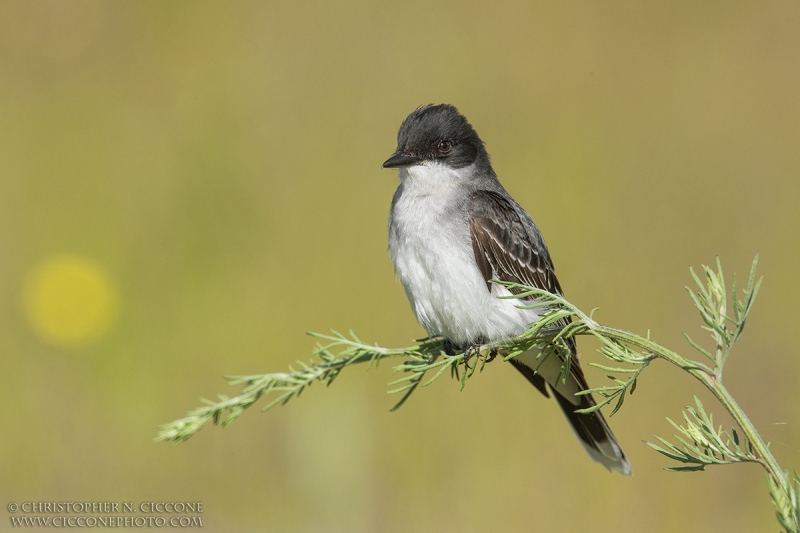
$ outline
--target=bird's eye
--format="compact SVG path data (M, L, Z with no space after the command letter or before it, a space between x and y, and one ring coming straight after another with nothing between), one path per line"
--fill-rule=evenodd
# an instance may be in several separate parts
M438 143L437 148L440 153L445 154L449 152L450 151L452 147L452 143L447 140L443 140Z

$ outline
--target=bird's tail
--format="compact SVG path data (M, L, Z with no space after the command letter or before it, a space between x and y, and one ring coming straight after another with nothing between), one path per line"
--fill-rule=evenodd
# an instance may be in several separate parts
M541 392L549 397L548 385L582 445L593 459L609 469L629 476L632 472L630 464L613 433L599 410L586 414L576 412L596 405L591 395L574 394L589 388L576 357L571 361L569 375L564 379L560 376L562 360L553 354L544 360L537 359L538 350L533 350L519 355L509 361Z
M582 399L581 405L576 406L556 390L551 388L554 396L583 446L592 458L610 470L615 470L625 475L630 475L632 471L630 464L613 433L599 410L587 414L574 412L577 410L592 407L595 403L589 394L577 397Z

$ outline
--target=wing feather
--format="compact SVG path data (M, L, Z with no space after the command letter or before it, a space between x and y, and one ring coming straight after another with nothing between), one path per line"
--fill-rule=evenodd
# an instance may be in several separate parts
M492 279L522 284L546 290L551 293L562 294L561 287L555 274L554 268L540 231L527 214L511 200L497 192L481 190L473 193L469 198L467 208L469 215L469 228L475 260L487 284L487 290L492 291ZM569 339L568 343L572 353L577 354L574 339Z

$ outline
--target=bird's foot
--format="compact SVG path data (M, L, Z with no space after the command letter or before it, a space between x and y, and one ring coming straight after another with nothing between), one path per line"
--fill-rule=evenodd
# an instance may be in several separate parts
M486 341L483 337L480 337L464 349L464 364L467 369L471 368L469 367L469 361L472 357L476 356L480 356L481 348ZM497 353L497 349L492 349L487 357L486 362L490 362L495 359Z
M482 346L486 341L484 337L480 337L463 349L463 361L466 370L470 370L469 360L474 357L480 356ZM442 351L447 355L452 356L457 354L461 349L459 345L449 340L445 339L442 345ZM498 351L492 348L484 362L490 362L496 358ZM457 364L451 367L451 374L458 379L459 377Z

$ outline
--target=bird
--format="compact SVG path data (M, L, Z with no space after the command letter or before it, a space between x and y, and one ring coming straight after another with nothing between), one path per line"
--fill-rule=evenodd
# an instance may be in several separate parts
M497 280L535 287L559 295L563 293L542 234L527 212L505 190L493 169L484 144L473 127L454 105L447 104L429 104L417 108L404 119L398 131L396 151L383 163L382 168L397 169L400 181L392 200L388 226L389 254L416 318L429 335L443 337L445 345L474 353L485 343L507 340L523 333L545 311L541 308L525 309L508 288L491 280ZM573 337L566 340L566 354L536 359L540 351L535 348L508 360L545 397L554 397L589 456L610 470L631 475L631 465L599 409L590 413L575 412L597 405L590 394L575 395L589 388L579 363L576 343ZM570 358L568 376L561 375L565 356Z

